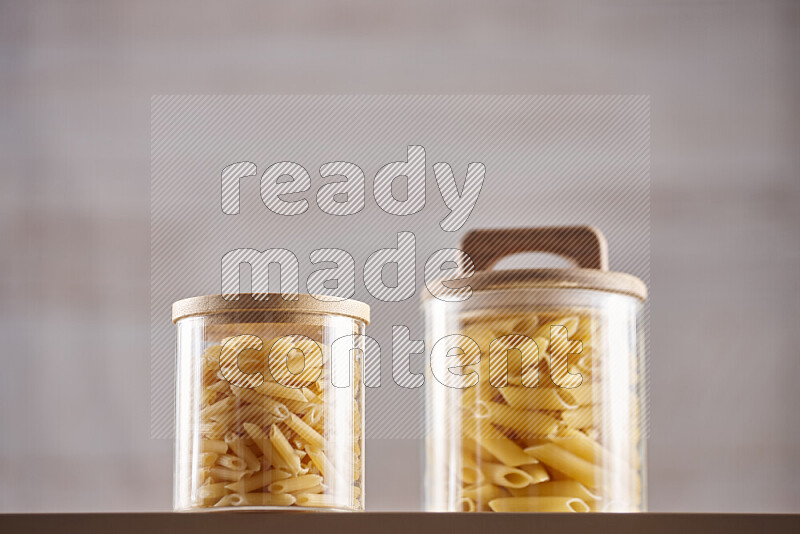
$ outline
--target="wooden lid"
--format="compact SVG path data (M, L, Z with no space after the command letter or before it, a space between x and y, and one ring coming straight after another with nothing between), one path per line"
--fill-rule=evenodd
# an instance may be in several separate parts
M587 226L516 228L504 229L475 230L468 233L462 242L462 250L472 258L476 273L468 282L474 291L541 287L587 289L626 294L645 301L647 294L646 285L638 278L630 274L608 271L608 256L606 239L598 229ZM557 269L538 269L492 270L493 266L504 257L525 252L541 252L559 255L575 264L577 268Z
M604 271L589 269L529 269L527 270L501 270L478 273L469 280L469 284L475 291L526 288L564 288L597 290L625 294L644 300L647 296L647 287L638 277L624 273Z
M268 311L276 312L347 316L369 324L370 320L370 307L365 303L351 299L340 301L323 300L330 297L299 294L297 300L286 300L278 293L267 293L267 299L256 300L252 293L240 293L238 300L227 300L220 294L187 298L173 303L172 310L172 321L175 322L186 317L212 315L230 313Z

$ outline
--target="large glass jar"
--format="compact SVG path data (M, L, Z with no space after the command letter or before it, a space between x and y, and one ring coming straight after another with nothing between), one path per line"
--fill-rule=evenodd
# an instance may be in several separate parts
M174 505L175 510L220 510L236 508L363 511L364 395L362 380L364 330L369 321L369 306L355 301L332 302L301 294L297 300L284 300L280 294L269 294L267 299L256 300L251 294L240 294L237 300L227 300L219 295L186 299L173 304L173 320L177 326L177 402Z
M629 512L645 510L645 451L643 415L645 376L641 316L647 287L632 275L608 272L605 240L598 230L583 227L475 231L468 234L461 248L472 258L477 273L468 280L473 295L457 303L430 297L424 301L427 344L432 347L432 361L446 352L450 374L427 379L426 509L432 511L559 512ZM576 269L490 270L500 258L522 252L553 252L574 262Z

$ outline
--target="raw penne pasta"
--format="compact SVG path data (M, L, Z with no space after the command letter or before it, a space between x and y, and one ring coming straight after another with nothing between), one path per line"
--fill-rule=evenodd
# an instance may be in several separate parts
M225 483L214 483L210 484L203 485L198 488L198 496L202 499L206 499L219 498L226 494Z
M281 404L275 407L275 417L277 422L281 422L286 420L291 414L287 406Z
M306 400L311 403L320 404L321 400L317 394L308 387L304 387L301 391Z
M216 462L220 454L212 453L201 453L199 456L200 462L199 462L202 467L209 467L213 466Z
M200 426L200 431L203 435L212 440L224 440L224 436L228 433L228 428L224 425L217 422L211 422L207 423L202 423Z
M482 380L477 386L463 390L458 397L461 408L461 455L459 479L461 490L450 506L479 511L544 511L635 510L642 501L632 496L609 508L603 493L631 495L640 493L639 454L634 445L639 441L638 407L635 403L620 405L631 415L623 420L614 419L615 431L625 430L629 440L615 445L624 447L622 454L614 454L603 440L602 430L613 415L609 410L603 371L605 362L599 360L605 346L596 339L598 317L583 309L572 313L524 313L500 315L473 315L466 323L464 334L476 341L485 355L494 339L506 344L495 345L497 349L523 346L525 336L536 343L540 356L517 364L521 349L494 367L484 358L476 365ZM624 378L623 388L639 379L631 372L632 379ZM608 472L616 473L613 489L609 486ZM530 387L531 377L538 373L538 386ZM502 373L508 372L507 382Z
M575 408L579 405L576 400L571 394L571 390L556 387L554 388L529 388L512 386L497 389L500 394L511 407L529 410L565 410Z
M585 502L593 509L596 503L601 500L600 496L575 480L563 480L561 481L552 481L533 485L526 489L527 495L533 497L537 496L544 497L548 496L561 497L572 497L580 499Z
M579 317L575 316L566 316L562 317L555 317L549 320L537 333L538 337L547 338L552 340L551 335L553 327L564 326L571 339L575 337L578 331L578 328L580 321Z
M201 441L201 452L210 452L220 454L224 454L228 449L228 445L222 440L217 440L205 439Z
M235 494L228 494L225 495L212 505L215 508L228 507L237 505L235 503L239 500L240 496Z
M299 458L283 433L277 425L273 425L270 429L270 439L276 454L283 460L290 473L294 475L298 475L302 469Z
M304 404L309 401L303 396L303 392L298 389L287 387L281 384L277 384L273 382L264 382L262 385L255 389L256 392L277 399L284 399L298 402Z
M240 479L247 474L247 470L234 470L227 468L219 466L214 466L209 471L210 476L215 480L228 481L236 481Z
M287 420L286 418L286 425L301 437L306 443L313 448L321 448L324 443L323 437L315 430L294 414L291 414Z
M514 468L501 464L497 464L488 462L481 465L481 469L484 474L485 479L498 486L509 488L519 488L527 486L532 483L533 480L531 476L521 469Z
M248 493L265 487L276 481L292 477L289 473L282 471L276 469L257 473L243 478L233 483L225 485L225 488L235 493Z
M244 440L233 434L229 434L225 440L231 450L235 454L245 462L246 469L252 471L256 471L260 469L261 465L256 455L249 449Z
M311 487L306 487L298 489L289 493L294 495L301 494L319 494L323 493L326 487L321 483Z
M461 444L462 444L462 457L466 460L471 461L473 464L478 461L488 461L498 463L503 463L487 450L479 446L480 436L477 436L476 440L474 435L473 437L463 437Z
M545 512L589 512L590 508L585 502L577 498L563 497L511 497L507 498L500 498L490 501L489 505L493 512L523 512L534 510Z
M247 462L243 458L236 456L232 454L225 454L218 457L216 463L225 468L235 471L244 471L248 470Z
M569 393L578 404L582 406L592 404L594 399L594 389L591 383L586 380L579 387L568 390ZM576 362L576 366L581 367L578 360Z
M233 393L239 401L249 403L254 411L258 410L278 418L283 412L285 405L282 401L286 399L278 399L265 395L261 394L254 390L236 387L231 388Z
M527 464L538 463L538 460L525 453L523 449L513 441L507 438L491 427L488 428L492 429L486 432L498 437L485 437L481 436L480 442L480 446L487 451L504 464L510 466L515 467Z
M521 435L530 436L546 436L556 429L559 421L553 416L543 411L520 410L506 405L495 402L487 402L488 414L487 419L493 423L512 430Z
M201 417L205 420L213 420L229 411L233 405L235 400L233 397L227 397L210 405L201 412Z
M253 507L297 507L357 511L363 509L363 378L364 329L368 321L368 306L353 301L341 304L302 294L291 300L284 295L238 295L231 301L227 295L200 297L176 303L172 313L178 332L175 510L248 508ZM350 387L333 389L330 371L332 341L354 335L348 374Z
M247 433L261 452L263 456L264 463L271 466L274 450L270 438L259 426L251 423L244 423L243 427Z
M251 493L241 495L247 506L291 506L295 504L296 500L294 496L290 494Z
M522 464L519 468L524 471L531 476L532 480L531 485L539 484L546 481L550 479L550 475L546 469L543 465L539 463L523 465Z
M322 451L309 448L307 448L306 451L312 462L317 468L322 475L333 477L336 477L335 469L326 456Z
M304 493L295 495L297 505L303 507L326 508L331 508L336 506L336 502L331 495L319 494L310 494Z
M589 428L594 425L596 414L593 406L582 406L563 412L562 419L569 427L576 429L584 429Z
M471 488L464 489L461 496L470 499L474 502L483 502L487 503L491 500L498 498L504 495L504 489L494 484L482 484L484 485L475 486Z
M526 448L525 452L535 457L547 466L551 467L556 470L589 487L596 487L599 482L599 469L592 463L579 457L564 449L554 444L547 444Z
M319 406L312 406L304 415L302 419L307 424L313 428L318 431L322 430L322 424L323 420L322 415L322 411Z
M462 497L460 501L460 512L472 512L476 511L476 505L475 500L468 497Z
M584 433L578 430L567 428L562 428L552 437L552 441L564 449L590 462L598 462L603 461L606 456L606 452L598 442L590 438Z
M231 386L227 381L218 381L209 385L204 388L204 392L207 392L217 394L222 394L226 393L230 390Z
M271 483L268 490L272 493L287 493L296 492L303 489L313 487L321 483L323 479L321 476L317 475L308 474L302 476L287 478Z
M279 470L289 473L293 476L297 475L294 470L284 458L280 454L274 453L272 457L272 467Z
M468 455L464 455L462 458L461 477L462 482L467 485L475 484L479 484L483 482L485 478L484 474L475 462L472 456Z

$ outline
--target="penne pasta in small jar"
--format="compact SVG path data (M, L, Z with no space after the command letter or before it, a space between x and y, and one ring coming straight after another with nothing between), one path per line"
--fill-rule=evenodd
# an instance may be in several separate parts
M647 288L636 276L608 271L606 239L590 226L473 231L466 236L461 248L473 261L474 275L464 269L462 286L469 285L472 291L468 298L446 299L427 295L423 302L426 325L426 343L432 347L430 375L427 379L427 434L425 464L425 508L430 511L559 512L633 512L645 510L645 362L643 348L642 310ZM518 253L556 253L573 263L576 268L554 269L491 270L500 259ZM442 366L434 362L442 355L447 361Z
M356 300L333 301L325 297L298 294L296 300L286 300L279 294L254 295L241 293L235 300L216 295L184 299L173 304L173 321L177 326L177 358L174 510L181 511L252 509L323 511L361 511L364 507L363 355L365 326L369 323L369 306Z

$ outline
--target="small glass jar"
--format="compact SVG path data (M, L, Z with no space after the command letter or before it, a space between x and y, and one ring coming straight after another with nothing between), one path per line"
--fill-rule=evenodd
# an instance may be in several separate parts
M472 259L477 272L467 281L474 293L462 302L448 302L431 297L424 301L427 343L433 347L432 359L436 357L437 344L447 353L454 384L445 384L441 377L428 379L425 505L428 511L559 512L633 512L646 510L644 419L645 376L641 313L647 290L643 282L628 274L608 272L605 240L598 230L584 227L471 231L461 247ZM542 252L560 255L576 264L575 269L490 270L502 257L525 252Z
M369 306L352 300L335 302L310 295L299 295L297 300L284 300L280 294L258 295L267 299L257 299L251 294L240 294L237 300L227 300L220 295L189 298L173 304L173 320L177 326L176 440L175 453L174 509L180 511L243 509L326 510L363 511L364 393L362 381L364 330L369 321Z

